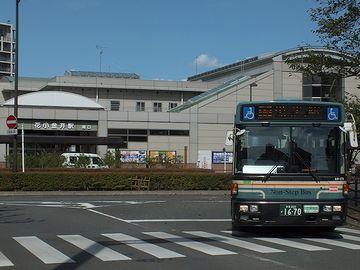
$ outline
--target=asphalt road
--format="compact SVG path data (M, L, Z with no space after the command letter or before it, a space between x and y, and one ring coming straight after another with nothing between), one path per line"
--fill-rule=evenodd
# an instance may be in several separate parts
M252 230L247 232L231 233L230 210L229 196L223 192L211 192L202 194L193 193L183 194L156 193L134 194L121 193L117 194L102 193L92 194L55 194L0 194L0 269L172 269L277 269L355 269L360 263L360 228L349 226L338 228L334 233L322 233L309 230L288 229Z

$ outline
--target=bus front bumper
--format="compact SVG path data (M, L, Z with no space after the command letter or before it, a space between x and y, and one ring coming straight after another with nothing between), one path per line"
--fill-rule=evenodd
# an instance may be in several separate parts
M311 201L309 202L265 202L247 201L245 202L232 200L232 222L234 227L249 226L297 226L320 227L333 227L343 225L346 220L346 214L347 207L346 202L342 201L320 202Z

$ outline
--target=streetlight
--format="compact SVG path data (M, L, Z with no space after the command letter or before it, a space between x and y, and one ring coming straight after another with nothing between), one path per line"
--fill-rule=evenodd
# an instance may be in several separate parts
M249 101L252 101L252 89L253 87L257 87L258 85L254 82L255 83L251 83L250 86L250 92Z
M18 77L19 67L18 69L19 63L19 4L21 0L16 0L16 35L15 40L16 38L15 53L15 76L14 97L14 115L18 120ZM17 172L17 135L14 135L13 144L13 152L14 150L13 156L14 160L13 161L13 172Z

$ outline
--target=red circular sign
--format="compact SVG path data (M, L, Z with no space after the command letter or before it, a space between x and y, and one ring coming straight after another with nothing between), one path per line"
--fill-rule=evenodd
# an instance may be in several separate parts
M6 120L7 127L10 129L15 129L17 126L17 118L13 115L9 115Z

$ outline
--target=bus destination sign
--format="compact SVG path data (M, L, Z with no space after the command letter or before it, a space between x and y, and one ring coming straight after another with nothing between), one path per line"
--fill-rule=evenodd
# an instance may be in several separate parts
M254 120L263 121L290 120L295 120L299 121L303 120L307 121L330 121L335 122L340 121L340 117L339 113L340 111L339 107L335 106L323 106L319 105L299 104L257 104L253 105L244 105L242 112L242 119L245 121L250 121Z

